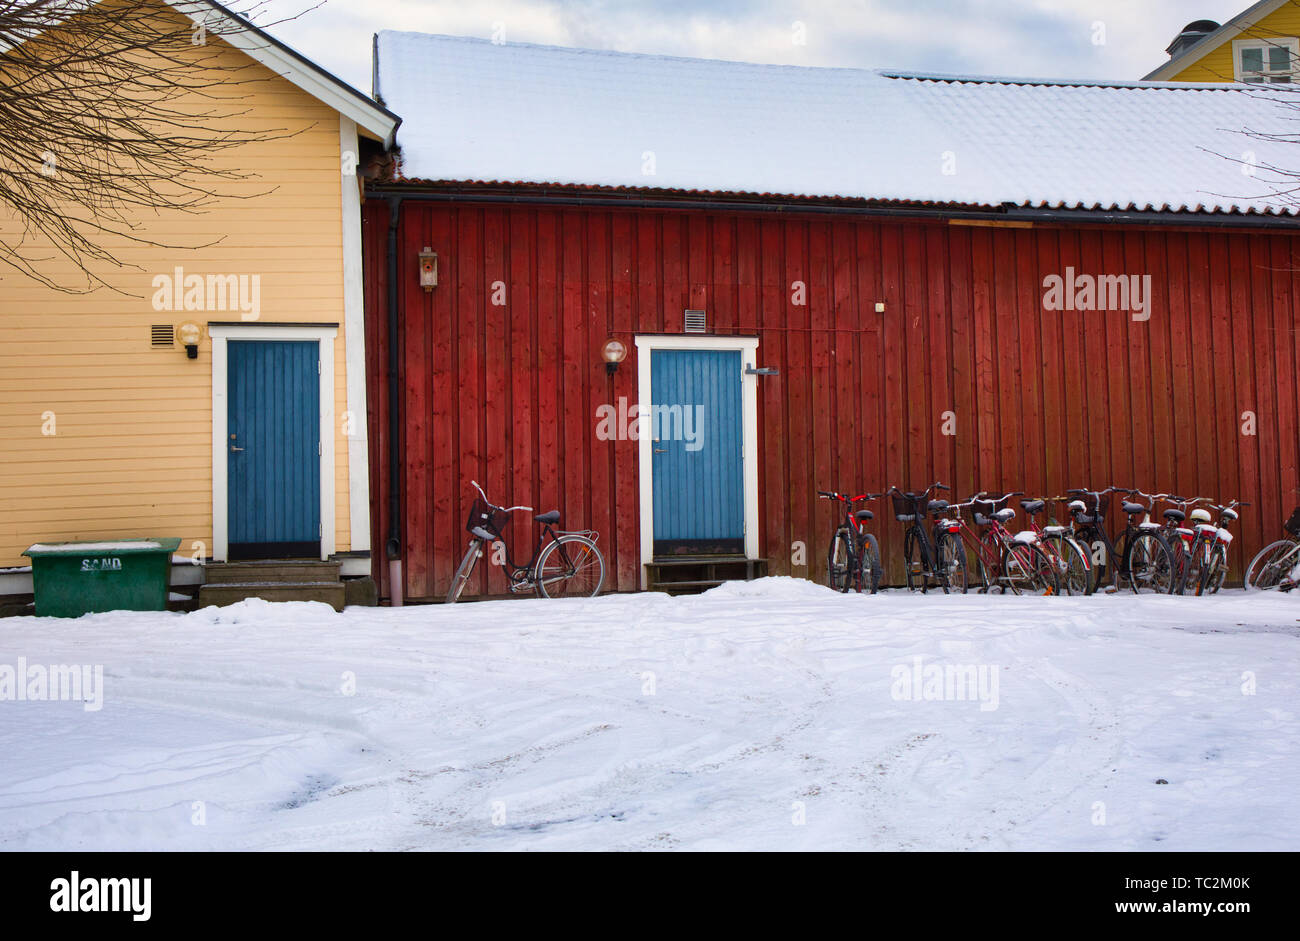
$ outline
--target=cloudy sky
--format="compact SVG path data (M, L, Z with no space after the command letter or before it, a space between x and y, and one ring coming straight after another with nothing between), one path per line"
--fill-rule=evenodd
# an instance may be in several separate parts
M1222 22L1251 4L1251 0L747 0L380 0L325 0L324 4L272 29L279 38L364 91L370 91L371 35L380 28L493 38L495 32L510 41L783 64L860 67L1043 77L1138 79L1167 59L1164 49L1187 21L1206 18ZM305 9L317 0L268 0L265 20Z

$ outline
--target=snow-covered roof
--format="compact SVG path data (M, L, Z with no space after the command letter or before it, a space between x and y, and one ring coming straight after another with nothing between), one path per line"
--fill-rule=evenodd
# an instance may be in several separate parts
M940 76L858 69L779 66L574 49L385 30L375 37L375 94L404 120L398 135L401 177L406 180L541 184L874 200L894 202L1139 211L1284 212L1291 208L1266 171L1245 173L1242 161L1259 167L1300 165L1300 148L1250 138L1241 131L1290 132L1298 115L1269 96L1286 94L1261 88Z

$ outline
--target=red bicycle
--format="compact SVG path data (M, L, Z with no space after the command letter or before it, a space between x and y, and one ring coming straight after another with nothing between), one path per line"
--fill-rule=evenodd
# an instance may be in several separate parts
M854 510L855 504L878 498L884 494L862 494L850 497L837 492L818 491L819 498L833 500L843 508L843 518L833 533L828 553L828 586L845 594L852 588L859 592L877 593L882 575L881 560L878 542L874 535L866 530L866 523L874 518L872 511L865 509Z
M1051 595L1060 594L1060 581L1055 563L1041 544L1039 535L1032 530L1015 533L1006 527L1015 516L1015 509L1000 506L1014 497L1023 496L1023 492L1010 492L993 499L982 491L964 503L953 506L971 509L975 524L984 531L978 536L961 520L963 541L975 547L975 574L982 586L981 591L988 592L996 585L1002 593Z

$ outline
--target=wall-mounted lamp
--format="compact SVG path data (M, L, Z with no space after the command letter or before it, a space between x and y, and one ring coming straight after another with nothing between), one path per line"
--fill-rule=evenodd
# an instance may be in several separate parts
M779 369L770 367L755 367L751 364L746 364L745 374L759 376L774 376L779 375Z
M602 349L602 355L606 365L607 374L612 375L617 372L619 365L627 356L627 347L622 341L610 338L604 345Z
M202 332L198 324L191 322L187 322L179 325L177 329L177 334L186 351L187 358L196 360L198 353L198 345Z
M420 286L427 292L431 292L438 283L438 266L437 255L427 245L418 255L419 263L419 272Z

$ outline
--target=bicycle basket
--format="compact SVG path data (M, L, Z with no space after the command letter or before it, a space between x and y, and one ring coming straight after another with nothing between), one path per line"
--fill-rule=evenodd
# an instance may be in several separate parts
M924 508L920 507L921 499L916 497L911 497L899 492L894 492L891 497L894 513L897 519L901 521L910 521L925 514Z
M1294 536L1300 536L1300 507L1296 507L1293 511L1291 515L1284 525L1287 532Z
M472 506L466 525L466 530L472 533L475 527L481 527L496 536L501 536L503 530L508 524L510 514L503 509L496 508L484 501L481 497L477 497Z
M1086 494L1081 497L1085 505L1087 514L1096 518L1105 518L1108 512L1111 496L1110 494L1103 494L1099 497L1092 494Z
M987 525L993 514L998 508L994 501L986 500L977 500L972 502L972 508L973 514L980 525Z

